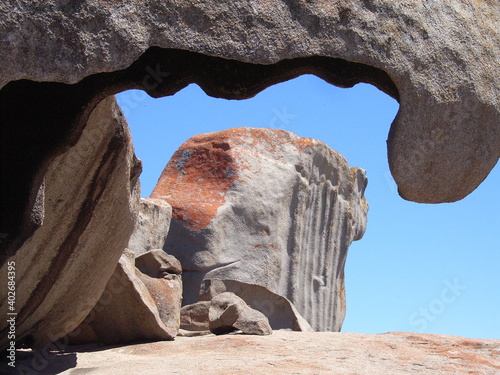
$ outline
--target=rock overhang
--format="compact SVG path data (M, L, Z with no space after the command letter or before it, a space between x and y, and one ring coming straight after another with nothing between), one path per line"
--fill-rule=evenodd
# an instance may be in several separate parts
M73 143L92 108L105 96L131 88L141 88L154 97L172 94L195 81L210 95L234 99L249 98L272 84L310 72L339 87L349 87L359 82L371 83L398 100L401 106L389 132L388 151L390 168L403 198L426 203L450 202L462 199L477 187L497 162L500 153L499 98L500 35L494 21L499 19L500 7L492 2L456 1L452 7L440 3L396 2L389 1L367 2L280 1L258 2L236 1L188 3L171 0L151 3L135 1L128 4L91 1L79 4L51 1L41 4L4 2L0 7L5 16L0 22L4 56L0 65L0 82L3 87L0 97L2 108L2 160L17 161L14 169L3 163L2 170L11 187L3 185L2 232L9 236L2 244L25 238L39 224L32 216L40 180L36 178L49 160ZM50 107L50 101L57 102L63 111L30 118L31 109ZM24 136L24 145L16 142ZM52 82L37 83L26 80Z

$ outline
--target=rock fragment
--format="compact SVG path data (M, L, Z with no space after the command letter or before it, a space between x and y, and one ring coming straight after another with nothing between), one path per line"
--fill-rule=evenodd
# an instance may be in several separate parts
M138 216L134 230L130 238L127 248L133 252L137 256L147 251L154 249L159 249L163 248L170 225L172 208L165 200L158 200L146 198L140 198Z
M240 329L244 334L261 335L268 335L272 334L272 330L266 317L261 313L251 308L240 298L233 293L227 292L218 295L211 300L209 311L209 323L210 331L218 335L232 332Z
M209 310L211 302L209 301L200 301L193 304L183 306L181 309L181 314L180 319L181 323L180 328L189 331L209 331Z
M309 324L300 314L288 299L272 292L263 286L244 283L232 280L205 279L202 284L199 297L201 301L193 305L187 306L195 306L202 303L207 303L219 294L226 292L231 292L241 298L250 306L254 309L261 312L268 318L270 326L273 330L284 329L296 331L314 331Z

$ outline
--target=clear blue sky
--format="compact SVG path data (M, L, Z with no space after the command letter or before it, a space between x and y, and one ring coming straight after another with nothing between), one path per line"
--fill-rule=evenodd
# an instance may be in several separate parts
M363 239L352 244L348 255L346 269L347 314L342 331L369 333L404 331L448 334L481 338L500 338L500 201L498 194L500 183L500 169L498 165L478 189L462 201L450 204L431 205L408 202L398 196L395 184L389 172L386 154L386 140L390 125L398 109L398 102L370 85L360 84L351 89L341 89L328 84L314 76L308 75L270 87L250 100L232 101L208 97L197 85L191 85L173 96L154 100L142 92L134 90L119 94L118 98L131 127L137 155L143 161L142 196L149 196L161 172L173 153L185 140L196 134L243 126L280 128L294 132L300 136L319 139L345 156L350 165L365 168L369 180L366 196L370 206L367 231Z

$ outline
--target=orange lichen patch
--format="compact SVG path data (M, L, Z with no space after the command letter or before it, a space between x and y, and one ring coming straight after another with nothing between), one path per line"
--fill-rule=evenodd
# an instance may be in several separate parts
M200 229L208 226L217 213L218 208L224 204L227 191L239 180L238 172L252 168L251 160L257 160L261 157L261 153L274 154L277 159L287 153L286 145L293 145L297 153L307 147L317 144L315 140L298 137L292 133L281 130L258 128L234 128L223 131L196 135L184 143L175 153L163 171L155 188L149 198L163 199L172 205L172 214L175 219L183 221L189 226L195 229Z
M444 339L442 335L414 334L410 336L406 336L407 339L413 342L412 346L417 346L426 345L428 349L426 350L440 356L448 358L447 366L442 369L456 374L458 369L462 370L466 368L474 369L483 366L490 368L500 369L500 366L491 355L491 350L488 354L487 343L476 341L470 339L464 340L454 340L460 337L449 336ZM407 335L407 333L403 333L395 332L394 335ZM409 357L399 355L403 359L409 359ZM478 351L483 350L483 352Z
M203 137L199 136L193 137L183 144L175 153L165 168L155 188L151 194L151 198L165 199L172 205L173 217L186 223L195 229L206 227L216 215L217 209L225 203L225 194L237 178L234 161L230 152L230 147L224 138L211 133Z
M301 151L308 147L312 146L318 143L318 141L308 138L297 137L294 133L278 129L256 128L233 128L224 132L230 132L238 137L252 148L257 149L257 147L265 148L267 152L276 154L284 144L289 144L295 146L296 151Z
M470 351L466 351L461 348L451 348L444 352L440 352L440 354L444 355L451 359L459 360L463 362L461 366L473 367L477 367L477 365L482 365L500 370L500 366L493 363L491 358L485 354L481 354L471 353Z

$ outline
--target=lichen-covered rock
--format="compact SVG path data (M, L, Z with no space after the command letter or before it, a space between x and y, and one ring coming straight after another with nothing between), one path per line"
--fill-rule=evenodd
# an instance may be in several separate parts
M2 43L2 58L0 62L0 87L11 81L23 79L50 82L81 83L87 90L77 89L78 95L94 91L111 92L133 87L144 89L156 96L174 92L195 80L211 95L232 98L246 98L276 82L306 73L316 74L339 86L348 87L360 81L373 83L400 101L400 110L392 125L388 140L389 162L400 193L406 199L430 203L454 201L463 198L479 185L496 163L500 155L499 102L500 72L500 7L497 1L481 1L457 0L451 5L446 2L404 1L271 1L251 2L244 0L189 2L171 0L118 2L93 0L77 3L55 0L41 2L9 0L0 3L0 39ZM141 58L153 46L164 51L179 50L223 58L219 60L206 59L191 66L189 59L177 56L160 57L157 53L126 71L122 71ZM119 72L114 75L83 82L85 78L101 72ZM236 62L248 63L248 68L240 69ZM63 85L50 93L67 90ZM14 182L14 171L7 179Z
M344 158L323 143L282 130L247 128L238 128L219 132L193 136L177 150L165 168L151 196L157 199L164 199L172 205L173 216L165 247L166 252L179 259L183 268L184 304L197 302L202 279L232 280L252 285L259 285L278 295L289 299L315 330L339 330L345 314L344 285L344 267L348 248L352 241L361 238L365 231L367 208L364 193L367 181L363 170L349 167Z
M140 257L156 259L158 261L141 262L137 265L133 252L126 250L120 259L114 273L100 299L79 328L69 334L70 343L75 344L94 342L100 342L106 344L124 344L136 341L153 340L172 340L177 334L180 324L180 312L182 297L182 287L181 276L173 271L167 273L160 264L169 263L162 251L152 251L145 253ZM151 264L155 263L159 266L154 273ZM147 264L146 268L142 267Z
M138 217L134 230L130 238L127 248L133 252L137 256L150 250L155 249L162 249L164 245L169 229L172 209L168 203L162 200L157 200L145 198L141 198L140 201Z
M233 293L229 292L225 292L218 295L213 298L210 303L209 314L209 327L211 332L218 335L232 332L240 329L244 334L261 335L268 335L272 334L272 330L265 315L251 308L240 298Z
M51 162L43 177L44 183L40 188L42 207L40 211L43 223L15 254L8 259L16 264L16 340L38 347L53 342L75 329L89 313L99 299L110 278L134 228L138 209L138 184L136 184L141 165L134 156L131 138L127 124L113 96L100 103L91 114L84 131L76 144ZM6 322L3 318L0 322L0 347L7 343ZM3 312L7 297L7 288L0 288L0 299ZM7 262L1 269L0 275L6 275Z

